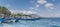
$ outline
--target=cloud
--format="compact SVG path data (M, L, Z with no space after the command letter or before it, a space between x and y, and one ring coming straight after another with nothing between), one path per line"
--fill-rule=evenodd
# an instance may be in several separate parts
M41 5L37 4L36 7L37 8Z
M48 3L44 6L47 7L52 7L54 5L50 3Z
M56 14L50 14L49 18L50 17L60 17L60 13Z
M60 13L55 14L53 13L43 13L39 15L42 17L60 17Z
M20 13L20 10L10 10L12 14L15 14Z
M58 14L56 14L55 17L60 17L60 13Z
M42 4L44 4L48 2L45 0L38 0L37 3Z
M53 7L55 6L51 3L46 3L45 6L46 8L55 9Z
M35 4L34 10L36 10L36 11L40 9L37 9L41 6L38 4L36 6Z
M38 8L40 7L40 4L44 4L48 2L45 0L37 0L37 2L34 8L30 8L30 9L39 10ZM29 2L35 4L33 2L35 1L31 1ZM37 3L38 3L38 4L37 5Z
M35 6L38 8L40 5L41 4L44 4L46 9L54 9L54 4L50 3L49 4L47 0L37 0L37 4L38 2L39 4ZM56 0L52 0L54 1Z
M8 8L9 10L9 12L10 10L12 14L22 13L27 14L35 14L37 12L32 11L20 10L16 9L14 10L10 4L5 4L4 6ZM32 7L30 7L30 9L35 9Z
M36 14L36 12L32 11L23 11L24 14Z
M22 13L25 14L36 14L36 12L32 11L20 10L10 10L12 14Z
M48 8L48 11L50 11L55 8L54 5L55 4L50 3L49 4L47 0L37 0L37 4L38 3L35 8L37 8L34 10L38 9L39 10L38 8L40 7L40 4L44 5L47 10ZM53 0L53 1L54 1L55 0Z
M38 9L40 5L36 4L38 5L35 5L35 7L31 7L28 9L34 10L38 10Z
M32 7L28 8L31 9L35 9Z

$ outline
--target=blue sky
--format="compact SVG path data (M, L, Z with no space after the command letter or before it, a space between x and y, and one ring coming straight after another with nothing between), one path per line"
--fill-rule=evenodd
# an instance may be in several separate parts
M4 6L8 8L12 13L20 13L31 14L35 14L39 15L43 17L60 17L60 7L59 9L60 5L60 0L0 0L0 6Z

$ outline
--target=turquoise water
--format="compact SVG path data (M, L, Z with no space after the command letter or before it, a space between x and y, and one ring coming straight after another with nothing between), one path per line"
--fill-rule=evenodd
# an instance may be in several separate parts
M41 18L43 19L36 20L32 21L34 20L29 21L25 20L19 20L19 22L13 23L6 23L0 24L0 27L60 27L60 18Z

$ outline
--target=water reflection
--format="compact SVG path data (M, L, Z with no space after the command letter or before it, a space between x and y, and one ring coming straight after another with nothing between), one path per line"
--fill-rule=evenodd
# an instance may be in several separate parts
M19 22L13 23L8 23L0 24L0 27L60 27L60 21L57 20L59 19L39 19L41 20L29 21L23 20L19 20ZM55 21L56 20L58 21Z
M0 27L3 27L2 23L1 25L0 23Z

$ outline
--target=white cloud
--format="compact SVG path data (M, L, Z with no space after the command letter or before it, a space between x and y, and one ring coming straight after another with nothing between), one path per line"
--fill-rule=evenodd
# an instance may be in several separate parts
M37 3L39 3L37 6L36 4L36 9L35 10L39 8L40 4L42 4L44 5L47 10L48 8L48 11L52 11L50 10L54 9L54 4L50 3L49 4L47 0L37 0Z
M40 10L38 9L40 6L40 4L44 4L48 2L45 0L37 0L38 5L37 3L33 9L32 7L29 9L32 9L36 11ZM31 2L33 2L32 0Z
M45 0L38 0L37 3L42 4L44 4L48 2Z
M16 14L21 12L21 10L10 10L12 14Z
M23 11L24 14L36 14L36 12L32 11Z
M32 7L28 8L31 9L35 9Z
M48 8L54 6L54 5L50 3L46 3L45 6L46 7Z
M51 3L47 3L46 2L45 7L50 9L54 9L54 5Z
M60 17L60 13L56 14L50 14L49 18L50 17Z
M60 13L58 14L56 14L55 17L60 17Z
M49 13L47 14L45 13L44 15L43 13L39 15L42 17L60 17L60 13L58 14Z
M41 5L39 5L37 3L36 8L37 8Z
M36 12L32 11L20 10L11 10L10 9L11 13L15 14L19 13L28 14L36 14Z
M34 10L38 11L36 10L40 10L38 9L40 5L38 3L36 6L35 4Z
M38 2L39 4L35 6L38 8L40 5L41 4L44 4L45 6L45 8L50 9L54 9L54 5L52 3L48 3L48 1L46 0L37 0L37 4ZM56 0L52 0L54 1Z
M40 5L36 4L38 5L35 5L35 7L31 7L28 9L35 10L40 10L38 9Z

